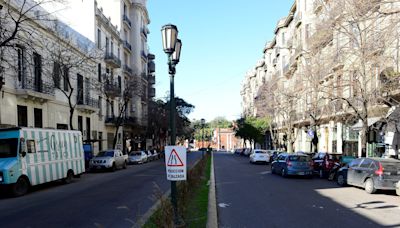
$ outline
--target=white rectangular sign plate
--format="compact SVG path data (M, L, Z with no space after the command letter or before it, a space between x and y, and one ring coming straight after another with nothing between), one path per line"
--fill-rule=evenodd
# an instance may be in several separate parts
M186 148L183 146L166 146L165 149L165 160L166 168L167 180L173 181L177 181L186 180L187 172L187 163L186 165L187 159Z

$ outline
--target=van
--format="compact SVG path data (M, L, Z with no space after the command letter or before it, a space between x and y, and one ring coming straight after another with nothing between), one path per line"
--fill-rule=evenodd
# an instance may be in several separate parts
M78 176L85 171L85 163L81 131L58 130L31 128L14 128L0 129L0 186L9 187L14 196L22 196L28 192L29 187L57 180L64 180L65 183L71 183L73 176Z

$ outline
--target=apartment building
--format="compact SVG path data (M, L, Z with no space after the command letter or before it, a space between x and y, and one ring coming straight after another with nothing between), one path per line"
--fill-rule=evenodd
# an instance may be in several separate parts
M246 75L242 87L243 111L244 115L261 116L269 115L273 118L274 132L278 140L277 145L286 144L288 150L309 152L322 151L333 153L362 156L376 156L385 153L398 156L398 144L396 134L392 132L398 121L393 112L399 104L395 86L398 81L398 57L399 47L395 45L398 38L398 2L372 1L363 1L360 5L346 1L295 0L287 16L277 22L274 39L266 43L263 51L264 65L264 72L256 71L255 75ZM265 78L264 83L257 83L257 77ZM252 84L257 84L257 89L252 88Z
M122 149L131 138L143 138L130 146L144 145L147 122L147 101L155 96L155 71L154 56L148 52L147 39L149 18L146 8L146 1L120 1L120 7L110 9L118 9L118 23L114 24L112 18L107 16L97 1L72 2L68 10L84 10L86 18L85 28L72 26L83 23L68 19L68 14L60 16L63 21L53 15L49 15L49 10L37 5L26 15L33 18L24 22L22 29L9 47L1 47L1 66L0 77L4 84L1 88L0 105L0 127L21 126L47 128L68 129L72 128L82 130L85 141L93 144L95 152L108 148L112 148L116 139L116 147ZM2 9L0 13L5 14L9 7L17 12L20 2L11 0L11 6L1 1ZM46 20L42 20L41 15L47 15ZM35 3L28 1L26 7ZM81 31L89 37L82 36ZM6 21L0 21L7 25Z

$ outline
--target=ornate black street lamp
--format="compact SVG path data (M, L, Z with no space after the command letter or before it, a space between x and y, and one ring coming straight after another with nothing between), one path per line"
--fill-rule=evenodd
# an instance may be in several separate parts
M162 34L163 47L164 51L168 56L168 62L170 78L170 128L171 134L170 141L170 145L175 145L176 139L176 134L175 113L176 109L175 105L174 82L174 78L176 71L176 66L179 62L180 58L181 47L182 45L181 40L177 39L178 34L178 30L176 26L171 24L168 24L163 26L161 30ZM174 214L174 222L177 226L180 222L177 206L178 200L176 184L176 181L171 181L171 202L173 206Z

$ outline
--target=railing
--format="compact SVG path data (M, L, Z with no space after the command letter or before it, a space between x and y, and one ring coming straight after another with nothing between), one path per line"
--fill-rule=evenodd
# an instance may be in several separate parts
M147 55L149 60L154 60L155 59L155 55L150 53Z
M104 57L104 60L109 62L115 65L116 66L121 66L121 61L118 57L111 53L106 53Z
M149 88L148 94L149 98L151 98L155 97L155 88Z
M124 65L123 66L123 70L127 73L131 75L132 75L133 71L132 68L128 67L130 66Z
M119 97L121 94L121 89L118 83L112 82L111 82L107 80L104 85L104 89L106 94L111 97Z
M123 17L123 21L127 23L129 26L130 28L131 26L131 22L129 18L128 19L127 15L124 14Z
M88 96L82 97L84 96L78 96L77 105L85 105L90 106L96 108L98 108L99 105L97 104L99 103L97 99L91 98L93 97Z
M148 83L151 84L155 84L155 76L151 75L149 75L148 78Z
M130 52L132 49L131 44L125 40L124 42L123 40L123 47L129 50Z
M26 77L23 79L22 88L23 89L31 90L33 91L54 96L55 94L54 86L53 83L44 81L42 80L38 83L36 85L35 81L36 81L34 77Z
M148 29L145 27L144 26L141 30L141 33L147 38Z

